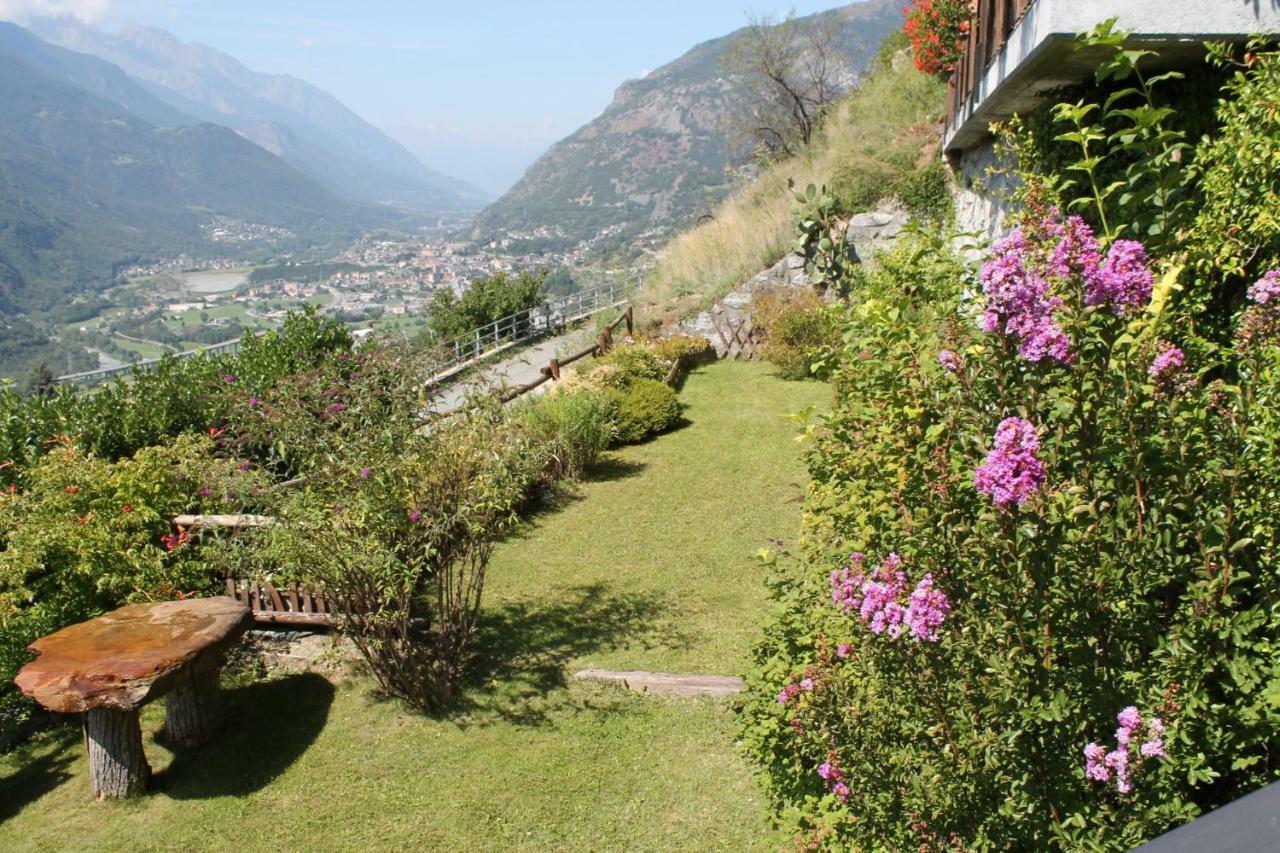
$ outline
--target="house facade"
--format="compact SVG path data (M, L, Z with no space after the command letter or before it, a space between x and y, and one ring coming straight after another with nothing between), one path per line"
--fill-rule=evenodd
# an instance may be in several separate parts
M1156 52L1163 67L1182 67L1191 73L1203 60L1203 43L1216 40L1240 40L1257 33L1280 33L1280 0L977 0L974 26L970 31L965 53L949 81L943 150L957 180L957 215L963 229L995 233L1004 217L1000 196L1008 189L1006 177L988 174L996 159L989 125L1027 112L1046 101L1056 88L1090 81L1101 56L1097 50L1079 47L1075 36L1114 16L1119 30L1131 32L1130 43Z

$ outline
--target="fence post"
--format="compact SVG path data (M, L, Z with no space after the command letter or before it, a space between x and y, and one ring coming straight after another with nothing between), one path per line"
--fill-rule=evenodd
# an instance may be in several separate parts
M634 337L634 311L633 306L628 306L626 313L626 319L627 333L629 337Z
M552 358L549 363L549 368L552 379L559 382L560 376L560 365L558 359Z

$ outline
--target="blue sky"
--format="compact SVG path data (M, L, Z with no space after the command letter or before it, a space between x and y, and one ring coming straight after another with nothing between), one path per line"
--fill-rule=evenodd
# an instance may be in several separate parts
M782 5L761 0L638 0L626 3L583 0L540 0L536 2L436 2L432 0L369 0L360 3L319 0L0 0L0 16L55 10L74 12L109 28L130 21L161 27L185 40L205 42L236 57L257 70L291 73L331 92L365 118L398 136L425 159L433 146L471 147L523 161L595 116L607 105L617 84L676 58L694 44L743 26L750 14L783 14L793 7L800 16L838 5L838 0L821 0ZM449 172L448 164L429 164Z

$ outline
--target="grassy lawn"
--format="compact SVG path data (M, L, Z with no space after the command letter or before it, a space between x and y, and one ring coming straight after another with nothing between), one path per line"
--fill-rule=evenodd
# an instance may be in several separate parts
M645 698L610 687L572 682L570 673L583 665L722 673L741 671L765 602L753 553L769 537L795 535L801 470L784 413L824 401L824 386L781 382L757 365L724 363L699 371L685 385L688 425L653 442L612 454L595 478L543 511L499 547L492 563L480 660L463 708L448 720L425 719L373 694L369 680L358 677L335 686L313 674L229 684L230 727L216 743L176 757L152 740L164 717L159 704L143 712L147 752L156 774L150 796L135 802L96 804L90 795L78 728L49 731L0 761L0 850L85 848L138 849L742 850L767 849L759 794L734 746L732 713L718 701Z

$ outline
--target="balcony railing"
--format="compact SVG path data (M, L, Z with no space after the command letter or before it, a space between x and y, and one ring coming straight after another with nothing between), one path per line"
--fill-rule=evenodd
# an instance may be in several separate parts
M950 79L948 87L946 123L948 128L952 128L990 64L1005 44L1013 30L1036 0L977 0L976 10L963 53Z

